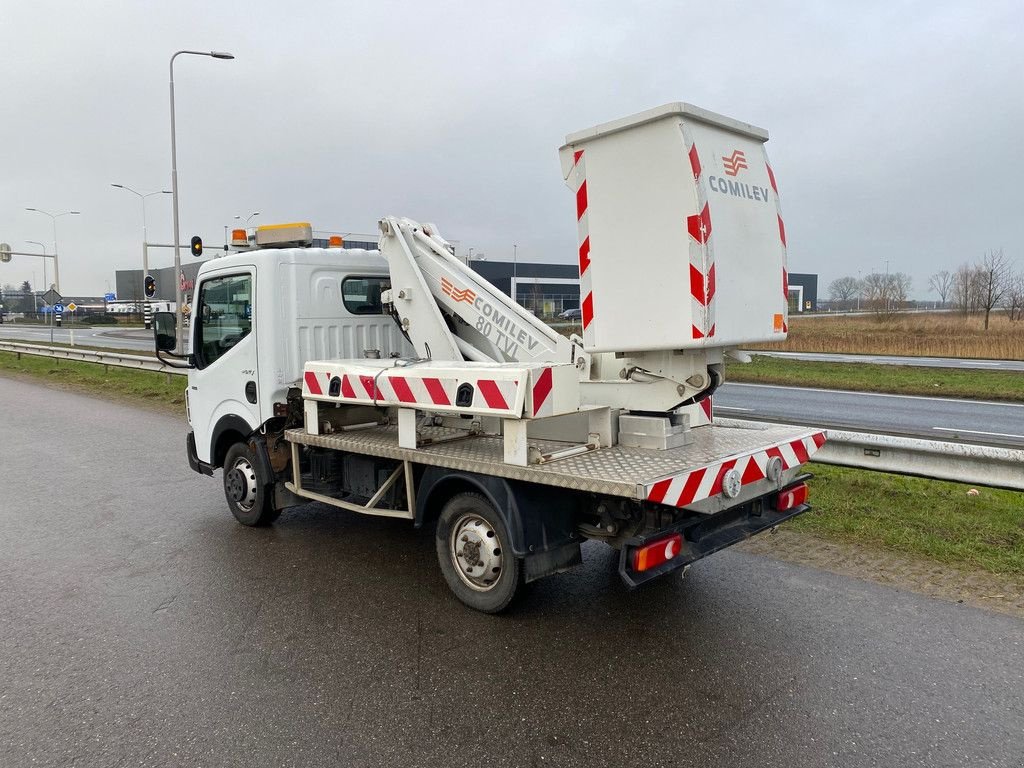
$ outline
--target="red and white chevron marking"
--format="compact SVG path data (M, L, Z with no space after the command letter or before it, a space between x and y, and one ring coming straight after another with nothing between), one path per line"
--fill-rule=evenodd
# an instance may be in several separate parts
M740 474L743 486L765 479L769 460L777 456L781 459L784 470L792 469L806 462L826 441L826 433L822 431L760 451L732 458L662 479L644 488L647 501L675 507L684 507L722 493L723 476L734 467Z
M588 198L585 165L585 150L579 150L574 152L573 181L576 198L576 205L579 247L579 265L582 326L585 346L591 346L594 342L592 324L595 312L590 267L591 262L590 255L591 248L588 218Z
M343 374L336 377L340 379L340 389L336 399L343 401L380 402L387 404L403 404L451 406L458 381L454 378L414 377L395 375L374 377L369 375ZM330 382L335 376L329 372L319 373L307 370L304 376L304 393L312 396L329 397Z
M716 289L715 267L712 241L712 225L709 204L704 186L698 182L702 172L696 145L691 142L688 155L696 184L699 213L687 217L687 229L689 236L689 277L691 300L691 332L693 340L715 336L715 309L714 300Z
M548 366L535 376L531 392L532 408L532 414L534 418L553 415L554 411L554 398L551 394L553 387L553 371Z
M764 158L768 176L775 198L780 240L782 246L784 264L786 260L787 243L784 222L781 216L781 207L776 180L765 150ZM788 309L789 305L788 290L788 273L784 266L782 274L782 282L783 294L782 315L783 319L781 331L788 334Z
M345 374L307 370L304 374L303 395L332 401L389 406L410 406L428 409L438 407L447 410L454 410L455 395L460 381L453 377L414 376L392 373L387 373L377 376L351 373ZM518 383L512 380L482 378L471 382L475 388L473 408L477 410L488 409L512 416L517 401ZM341 380L337 396L330 395L330 383L335 376Z

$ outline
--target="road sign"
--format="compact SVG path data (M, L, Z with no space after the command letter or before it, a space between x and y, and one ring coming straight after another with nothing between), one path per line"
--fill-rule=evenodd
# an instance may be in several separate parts
M62 301L63 297L55 290L51 288L41 295L41 297L46 304L53 305Z
M190 314L191 309L189 304L185 303L182 306L182 314L186 316Z
M68 303L67 308L68 312L75 312L77 308L77 306L73 301Z
M116 294L112 292L107 292L109 293L104 294L104 300L109 302L111 301L115 301L116 299Z
M10 245L7 243L0 243L0 262L10 262L12 258L11 253L12 250Z
M56 313L62 313L65 311L65 307L62 303L58 302L52 305L53 311Z

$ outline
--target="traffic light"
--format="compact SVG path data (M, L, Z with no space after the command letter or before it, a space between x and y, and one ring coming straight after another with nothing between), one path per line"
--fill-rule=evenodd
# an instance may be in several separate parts
M156 283L154 278L150 275L146 275L144 279L144 289L145 297L151 299L156 295Z
M201 237L197 236L193 236L191 240L191 252L194 257L199 257L202 255L203 247Z

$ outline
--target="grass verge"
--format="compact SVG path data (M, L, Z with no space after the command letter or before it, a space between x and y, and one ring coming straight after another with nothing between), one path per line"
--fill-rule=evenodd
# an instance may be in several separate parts
M870 314L844 317L824 316L792 316L787 341L764 344L759 348L790 351L834 352L872 354L907 355L1018 360L1024 359L1024 324L1010 321L1005 313L992 314L989 330L984 329L981 315L965 316L959 313L898 313L890 318L881 318Z
M895 475L814 463L811 469L816 476L811 482L812 511L796 518L786 525L819 536L912 555L967 569L978 569L1024 580L1024 493L979 487L977 495L968 495L971 486L956 483Z
M829 363L756 356L750 364L728 363L726 371L726 381L756 383L914 395L949 397L972 399L1018 401L1024 400L1024 376L1016 372L927 368L922 367L850 363Z
M19 359L15 353L0 352L0 374L34 378L56 387L154 407L166 412L184 415L184 391L187 381L183 376L113 367L106 368L98 364L24 355Z

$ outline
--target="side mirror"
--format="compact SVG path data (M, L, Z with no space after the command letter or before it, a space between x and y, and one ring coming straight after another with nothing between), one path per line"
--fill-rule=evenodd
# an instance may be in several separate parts
M170 312L155 312L152 317L152 324L154 331L155 346L157 352L174 352L176 345L176 321L175 314Z

